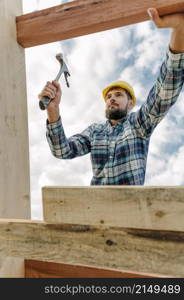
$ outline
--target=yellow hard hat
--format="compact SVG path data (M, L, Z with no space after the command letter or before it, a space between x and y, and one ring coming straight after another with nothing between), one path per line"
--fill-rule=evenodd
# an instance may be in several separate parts
M136 99L135 94L133 89L127 82L123 81L116 81L106 87L103 91L103 96L105 101L106 101L105 96L106 98L106 95L110 89L112 89L114 87L120 87L126 90L127 91L128 91L132 98L134 102L134 104L136 103Z

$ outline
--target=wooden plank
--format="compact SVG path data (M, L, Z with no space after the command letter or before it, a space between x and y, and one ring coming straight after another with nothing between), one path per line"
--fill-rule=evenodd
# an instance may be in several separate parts
M167 277L166 275L156 274L143 273L130 271L118 270L110 268L91 267L84 265L78 265L59 263L47 261L39 260L35 260L25 259L25 278L82 278L158 278Z
M115 28L148 20L147 8L152 7L156 7L161 15L169 14L180 11L184 11L184 4L183 0L141 0L137 1L133 0L124 1L120 0L77 0L60 5L50 8L16 17L17 27L17 42L23 47L31 47L61 40L69 39L84 35Z
M19 257L4 257L0 258L0 278L24 278L25 274L24 261L24 259Z
M28 129L27 111L26 90L25 56L24 51L16 42L16 38L15 15L22 12L22 0L13 1L9 0L0 0L0 7L1 16L0 21L0 64L1 68L0 77L0 101L1 105L0 114L0 138L1 136L0 146L0 218L30 218L30 190L29 167L29 152Z
M184 231L184 187L163 187L119 186L71 187L43 187L42 192L44 216L44 220L48 222L97 225L102 224L114 226L151 229L172 230Z
M28 259L46 260L60 263L86 265L125 270L130 270L143 273L159 273L165 275L184 276L184 232L174 231L148 230L118 227L84 225L62 224L46 223L42 222L17 220L5 220L0 220L0 257L12 256L15 257L19 256Z

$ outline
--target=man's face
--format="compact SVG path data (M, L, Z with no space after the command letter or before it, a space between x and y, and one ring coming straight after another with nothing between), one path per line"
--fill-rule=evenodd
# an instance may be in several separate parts
M106 94L106 115L107 119L112 120L117 120L127 115L129 108L130 110L133 106L133 102L131 98L130 100L124 89L120 88L116 88L111 90Z

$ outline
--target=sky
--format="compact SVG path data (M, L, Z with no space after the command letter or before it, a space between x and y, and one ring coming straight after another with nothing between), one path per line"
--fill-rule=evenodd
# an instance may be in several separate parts
M47 113L39 108L38 101L38 95L46 83L54 79L59 71L59 65L55 57L57 53L62 52L67 61L67 65L71 75L68 79L70 84L70 88L66 87L64 77L61 77L60 82L62 89L62 97L60 108L62 120L67 137L80 132L94 122L105 121L105 105L102 96L102 89L115 80L126 80L133 86L138 102L133 110L137 110L146 99L150 90L155 82L161 65L165 57L170 37L170 29L159 29L150 21L144 22L84 36L72 39L29 48L25 49L26 63L27 96L28 112L29 142L31 199L31 207L32 219L42 219L42 187L47 186L89 186L92 175L92 170L89 154L72 160L63 160L55 158L51 153L46 138L46 123ZM154 131L152 135L149 150L145 182L145 186L175 186L184 184L184 170L183 166L184 158L184 106L182 102L184 97L183 89L178 100ZM70 1L52 0L23 0L23 14L61 4Z

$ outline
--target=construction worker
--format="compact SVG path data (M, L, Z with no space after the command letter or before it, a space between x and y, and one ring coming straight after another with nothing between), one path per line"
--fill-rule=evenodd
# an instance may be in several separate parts
M160 17L156 8L151 8L147 11L151 19L158 28L172 28L170 43L167 52L166 57L160 69L160 73L153 87L150 91L146 101L138 111L130 113L136 102L136 97L133 89L126 81L117 81L104 88L103 92L106 108L106 115L107 121L104 123L96 123L91 125L81 133L66 138L60 117L59 106L62 92L60 86L57 82L48 82L42 91L39 95L39 100L46 95L52 99L47 109L48 120L47 121L47 138L52 154L59 159L71 159L86 154L90 152L93 171L93 177L91 181L91 185L144 185L147 156L150 137L154 129L167 113L169 109L176 101L181 91L184 79L184 14L181 13Z

